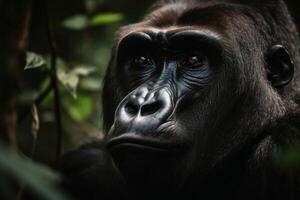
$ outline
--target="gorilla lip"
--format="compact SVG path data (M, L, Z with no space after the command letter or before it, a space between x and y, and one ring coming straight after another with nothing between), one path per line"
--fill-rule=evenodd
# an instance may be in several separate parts
M119 148L129 148L140 149L142 150L166 153L171 152L180 152L187 148L184 146L186 145L180 144L175 145L170 142L165 142L158 139L152 138L146 139L141 137L141 136L129 134L125 134L127 135L123 135L110 139L106 144L106 148L110 150L113 150Z

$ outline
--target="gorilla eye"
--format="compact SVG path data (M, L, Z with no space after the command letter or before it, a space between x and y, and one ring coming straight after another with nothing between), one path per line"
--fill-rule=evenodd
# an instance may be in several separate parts
M150 65L151 63L151 59L147 57L143 56L139 56L135 58L134 59L134 64L138 65L142 65L145 66L146 65Z
M204 61L204 58L201 56L195 55L191 55L193 56L189 56L185 59L184 64L184 65L189 66L195 66L202 65Z

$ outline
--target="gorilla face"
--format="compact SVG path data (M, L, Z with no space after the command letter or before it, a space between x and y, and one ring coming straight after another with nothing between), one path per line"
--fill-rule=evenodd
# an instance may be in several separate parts
M214 84L213 80L216 76L216 72L219 64L222 59L222 44L218 35L209 31L182 29L161 30L159 29L151 30L147 30L131 33L122 38L119 44L116 70L119 75L119 80L123 91L132 91L121 101L116 110L114 124L108 136L108 148L116 154L131 149L138 151L152 152L156 154L176 154L180 152L184 152L191 148L194 141L193 129L201 134L201 127L205 122L204 113L196 113L188 118L179 116L187 112L189 116L193 110L197 107L197 111L204 110L204 101L208 97L209 90Z

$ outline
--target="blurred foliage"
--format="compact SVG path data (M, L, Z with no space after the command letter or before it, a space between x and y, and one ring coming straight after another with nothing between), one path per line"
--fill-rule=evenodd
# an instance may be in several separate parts
M155 1L147 0L142 2L137 0L75 0L71 3L66 1L52 0L49 6L51 23L53 27L58 52L57 67L57 75L59 82L59 88L61 92L62 112L64 135L64 147L67 149L73 148L96 137L102 137L101 110L101 96L102 83L109 58L111 49L115 34L120 26L126 25L137 21L146 13L150 6ZM42 4L40 1L36 1L33 8L33 13L32 24L25 76L30 85L24 94L18 98L26 105L30 105L37 96L45 91L50 84L50 59L48 43L46 35L45 16L41 8ZM38 108L41 122L41 127L35 157L38 160L47 163L54 159L54 150L50 151L55 141L55 123L53 109L53 95L52 91ZM25 124L32 120L28 115L19 128L18 138L23 152L30 152L30 147L33 141L27 137L30 127Z
M61 95L63 128L64 136L63 145L65 149L73 148L94 138L102 138L101 111L100 107L102 83L111 48L115 33L120 26L137 21L146 11L153 1L149 0L143 2L136 0L83 0L65 1L53 0L49 2L50 18L56 42L58 57L56 61L57 73ZM40 105L32 106L36 99L47 90L51 84L50 56L47 36L46 17L43 7L43 1L35 1L33 8L29 47L26 57L26 65L23 70L26 84L17 98L20 114L27 113L26 117L19 123L17 137L20 154L12 153L0 144L0 199L18 199L29 191L36 197L43 199L52 199L59 200L67 198L56 188L61 177L52 170L46 166L55 161L55 151L57 140L56 135L54 107L54 95L52 90ZM28 113L29 107L32 111Z
M75 15L68 18L64 21L63 21L62 25L66 28L73 30L81 30L86 28L90 26L96 26L108 24L117 22L122 20L123 19L123 15L119 13L102 13L98 14L89 19L88 18L86 15Z
M300 144L296 145L290 146L284 150L279 152L274 155L274 164L282 169L296 169L300 170Z
M1 177L0 182L0 199L16 199L17 196L23 194L24 188L29 191L30 190L31 195L38 195L41 199L52 200L64 200L68 199L67 196L62 193L58 186L60 178L59 175L54 172L49 168L44 165L38 164L32 161L28 158L23 158L12 152L7 150L1 143L0 145L0 173Z

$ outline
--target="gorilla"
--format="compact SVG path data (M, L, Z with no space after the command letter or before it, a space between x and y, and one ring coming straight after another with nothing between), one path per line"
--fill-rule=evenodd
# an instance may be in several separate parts
M281 0L250 1L240 0L169 0L158 2L141 22L123 27L118 32L106 74L103 91L103 119L106 133L104 138L64 154L59 165L59 169L63 175L63 187L78 199L200 199L204 200L225 199L264 199L300 199L300 167L296 166L279 167L274 160L277 155L292 147L299 147L300 141L300 62L298 33L285 3Z

